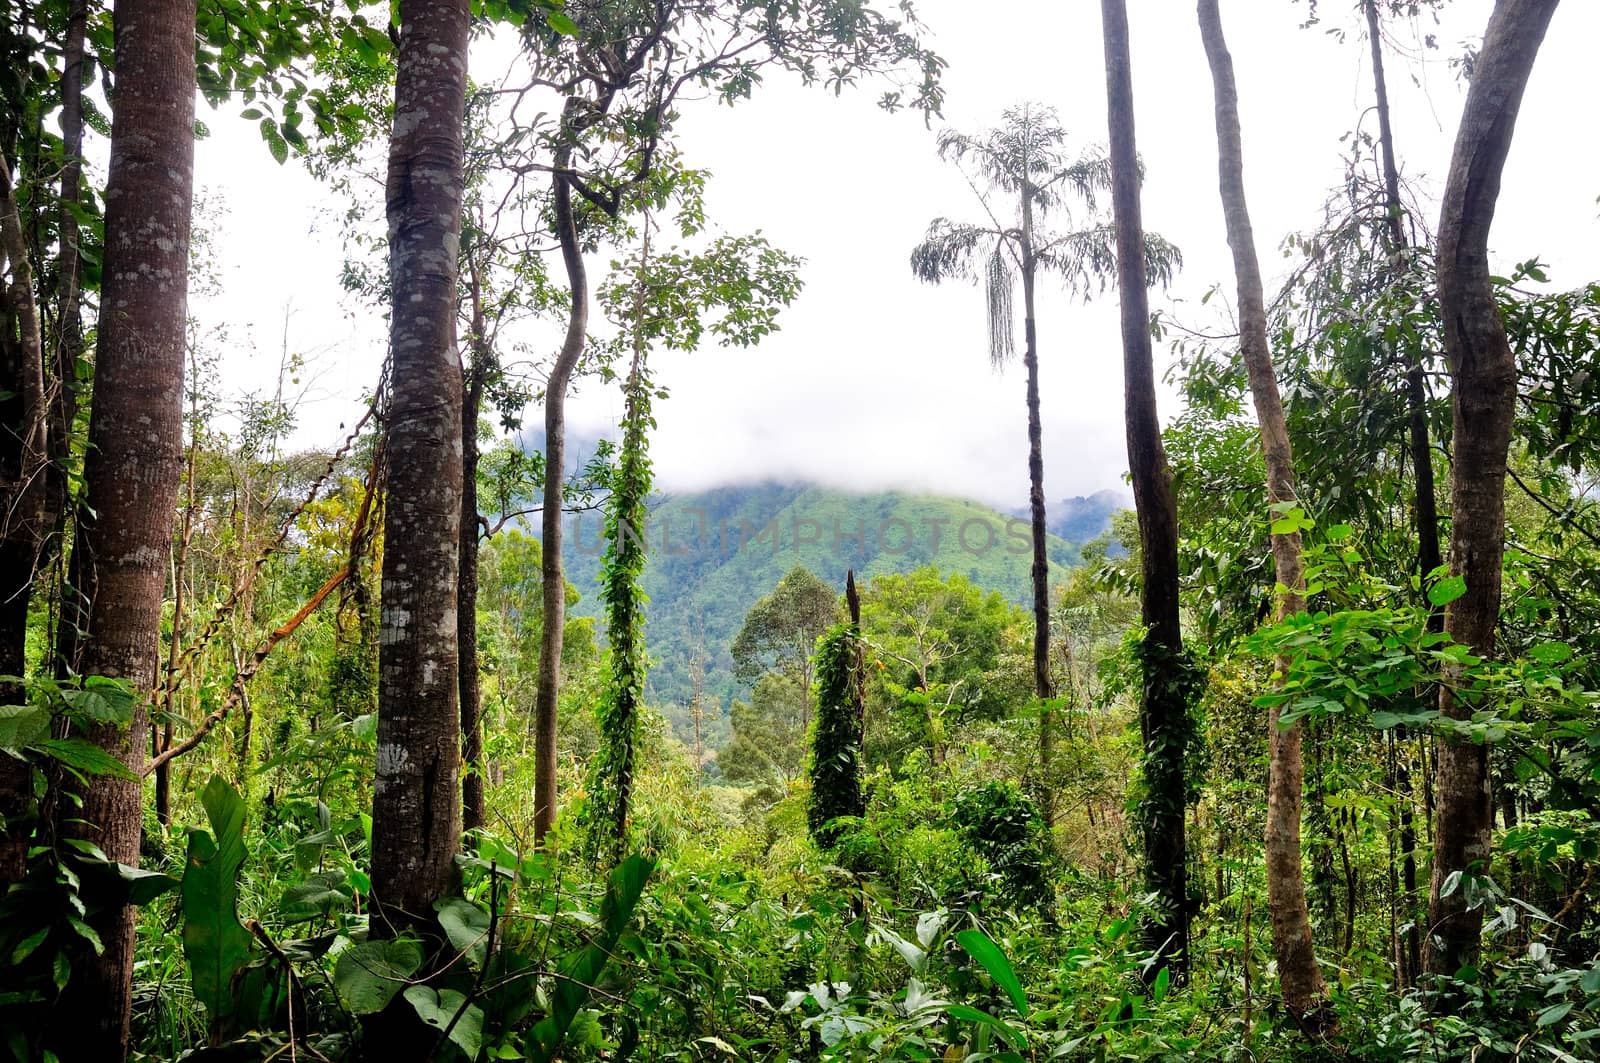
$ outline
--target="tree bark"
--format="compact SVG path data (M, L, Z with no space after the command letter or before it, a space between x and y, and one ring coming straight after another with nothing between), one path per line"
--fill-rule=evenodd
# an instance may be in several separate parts
M1257 414L1266 472L1269 521L1281 517L1283 508L1298 503L1293 453L1269 347L1264 292L1246 196L1237 88L1217 0L1199 0L1197 15L1214 85L1220 192L1236 277L1241 350ZM1300 838L1303 788L1302 725L1298 720L1280 727L1276 707L1269 712L1269 765L1265 843L1266 872L1274 950L1286 1009L1302 1025L1320 1026L1327 990L1317 965L1304 884ZM1269 535L1277 583L1275 619L1280 620L1303 611L1305 583L1299 530ZM1288 663L1281 657L1277 663L1280 685Z
M129 728L95 727L85 733L139 775L148 741L147 700L157 680L161 610L181 468L187 281L193 170L195 0L119 0L114 11L117 76L105 210L105 247L96 352L96 383L85 468L87 503L79 517L75 552L87 609L81 660L82 673L128 679L140 695ZM135 912L124 906L101 913L91 923L105 946L101 956L82 955L56 1008L62 1058L120 1060L128 1050ZM137 866L142 815L141 783L97 776L82 788L82 805L60 802L58 831L92 840L113 860Z
M1480 658L1492 657L1501 593L1504 534L1504 485L1517 390L1515 362L1498 309L1488 261L1488 237L1523 92L1558 0L1499 0L1490 18L1455 143L1438 229L1437 271L1446 354L1454 384L1450 568L1466 582L1466 592L1446 608L1445 631ZM1485 873L1490 856L1491 802L1487 745L1448 739L1440 744L1437 769L1438 803L1426 966L1429 973L1449 975L1477 961L1482 908L1468 908L1464 882L1448 893L1442 887L1451 876ZM1452 695L1461 670L1452 666L1440 687L1440 713L1453 721L1470 718L1472 707Z
M565 399L569 382L586 341L588 310L587 280L572 203L572 188L567 172L572 162L573 119L582 103L576 97L568 102L563 116L562 141L555 154L553 185L555 227L569 284L570 304L566 336L547 380L545 402L545 464L541 519L543 623L535 708L535 843L541 844L554 822L556 810L557 737L556 732L565 613L565 587L561 524L564 488Z
M462 498L462 375L455 339L469 15L467 0L403 0L398 71L386 193L390 240L392 401L387 440L388 480L381 599L377 765L373 792L373 927L387 933L430 925L435 902L455 888L460 829L457 586Z
M1126 436L1142 553L1141 616L1145 631L1141 652L1144 673L1140 701L1146 793L1142 815L1147 885L1161 901L1161 911L1149 928L1152 948L1180 973L1186 969L1189 914L1187 891L1184 759L1188 735L1188 701L1192 681L1183 651L1180 623L1176 501L1161 436L1151 342L1128 30L1125 0L1102 0L1113 197L1124 370Z
M459 653L459 695L463 769L462 782L463 830L480 830L485 824L484 738L481 717L481 689L478 658L476 613L478 592L479 522L477 479L479 457L477 429L487 373L487 352L481 349L482 316L475 313L475 328L481 331L473 337L473 353L462 413L462 493L459 553L457 640Z

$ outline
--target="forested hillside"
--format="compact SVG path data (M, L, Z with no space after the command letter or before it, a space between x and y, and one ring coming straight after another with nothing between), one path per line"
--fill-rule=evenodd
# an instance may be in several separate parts
M690 663L697 653L703 656L703 690L726 702L744 687L732 677L731 643L749 609L795 566L805 567L842 591L842 573L852 569L862 578L932 566L946 574L960 574L1018 604L1028 597L1028 540L1026 524L972 501L896 492L857 494L813 485L771 483L668 495L652 501L641 534L650 552L641 586L650 599L646 636L653 662L647 685L652 700L664 705L687 705L691 696ZM604 543L601 515L580 513L568 518L568 578L584 597L573 608L574 615L600 618L601 604L596 595ZM1050 539L1050 561L1055 581L1080 561L1076 546L1109 532L1117 495L1108 491L1085 507L1063 502L1061 524L1081 537L1074 540Z
M1190 3L882 0L16 0L0 18L0 1063L713 1063L1188 1063L1600 1062L1600 139L1592 134L1600 4L1553 0L1194 0Z

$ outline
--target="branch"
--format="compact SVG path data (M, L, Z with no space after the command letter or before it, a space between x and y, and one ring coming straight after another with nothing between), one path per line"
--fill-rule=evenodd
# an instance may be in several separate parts
M265 659L278 644L293 633L316 609L334 589L341 585L350 574L350 567L344 566L328 579L291 619L268 635L256 649L249 664L236 673L229 694L218 708L207 715L188 738L153 758L143 768L141 775L147 776L177 757L197 747L211 730L228 715L244 696L246 685L259 670Z

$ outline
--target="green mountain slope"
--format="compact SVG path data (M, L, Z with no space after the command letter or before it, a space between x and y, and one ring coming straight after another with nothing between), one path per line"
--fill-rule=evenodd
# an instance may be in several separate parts
M899 492L856 494L812 485L768 483L665 496L655 501L643 533L650 557L643 584L649 596L647 640L653 663L648 687L652 702L684 705L691 698L690 659L699 648L706 667L705 691L723 702L742 693L732 676L728 648L748 609L798 563L842 591L846 570L854 567L858 580L933 564L946 573L962 572L979 585L1023 604L1029 600L1030 550L1027 523L970 500ZM574 611L579 615L598 615L597 580L602 549L602 516L592 513L569 517L565 542L569 578L584 596ZM1079 562L1076 544L1051 536L1048 549L1053 571L1058 574Z

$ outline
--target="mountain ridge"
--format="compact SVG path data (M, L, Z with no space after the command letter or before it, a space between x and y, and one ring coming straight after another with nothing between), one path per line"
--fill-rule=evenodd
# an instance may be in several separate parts
M698 651L705 661L704 692L726 703L745 692L733 678L728 648L750 607L798 563L841 592L847 568L863 583L876 575L934 565L947 574L960 572L979 586L1022 604L1030 598L1031 539L1026 517L956 496L899 490L850 491L801 480L768 480L695 491L664 492L651 500L649 517L638 533L650 553L642 583L648 596L646 641L652 660L647 694L657 704L686 704L691 697L690 660ZM583 596L572 611L573 616L600 616L597 580L603 551L603 514L582 513L569 516L564 542L567 576ZM1055 525L1075 532L1073 540L1051 534L1047 549L1054 582L1080 561L1078 548L1105 530L1118 506L1115 492L1098 492L1093 497L1063 500Z

